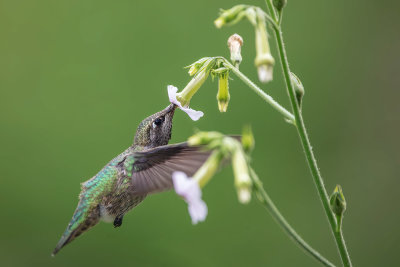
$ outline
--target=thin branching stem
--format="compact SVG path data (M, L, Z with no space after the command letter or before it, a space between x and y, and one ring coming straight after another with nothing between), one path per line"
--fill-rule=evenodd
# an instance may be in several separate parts
M291 239L295 242L315 259L325 266L329 266L331 267L336 266L326 259L314 249L305 241L302 239L286 220L277 208L263 187L262 183L258 176L252 168L250 168L250 173L252 178L254 182L254 186L257 196L260 201L269 212L272 216L288 235Z
M261 89L246 76L237 68L235 67L225 59L224 58L224 63L227 68L228 68L237 76L247 85L262 98L275 109L283 115L290 123L294 124L295 120L294 116L287 110L283 107L270 96Z
M337 227L337 224L335 216L330 208L328 195L313 152L306 129L300 108L296 100L295 91L290 76L290 71L283 40L283 37L281 29L274 29L274 31L279 52L279 55L283 73L284 74L287 91L289 96L295 118L297 129L311 173L326 214L332 231L344 266L348 267L352 266L351 260L347 250L342 231L336 231ZM275 10L272 4L271 0L266 0L266 3L272 18L276 21L278 21Z

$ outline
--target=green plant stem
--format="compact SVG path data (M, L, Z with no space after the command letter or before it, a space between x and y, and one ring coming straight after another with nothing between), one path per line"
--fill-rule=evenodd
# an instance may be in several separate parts
M272 201L267 193L264 189L262 183L255 172L251 167L250 169L250 173L252 177L254 182L254 186L257 193L258 198L260 201L270 213L277 222L289 236L293 240L302 248L314 258L325 266L331 266L329 267L335 266L321 255L315 250L305 241L299 236L282 215Z
M231 69L232 72L236 75L247 85L262 98L275 109L283 115L290 123L295 124L295 117L287 110L283 107L270 96L267 94L255 84L246 76L235 67L228 61L224 58L224 63L227 68Z
M341 232L342 220L342 216L340 216L336 215L336 219L337 223L336 228L336 232Z
M335 216L330 208L328 195L314 155L312 149L306 130L300 108L296 100L295 93L290 77L290 73L289 66L284 45L282 31L279 29L274 29L277 44L283 73L284 73L285 81L288 93L292 107L296 122L297 129L304 151L310 169L322 203L329 222L344 266L348 267L352 266L351 260L347 250L342 231L336 231L337 225ZM271 15L276 22L277 20L276 14L271 0L266 0L267 5Z
M281 24L283 17L283 9L277 13L279 13L278 25L281 26Z

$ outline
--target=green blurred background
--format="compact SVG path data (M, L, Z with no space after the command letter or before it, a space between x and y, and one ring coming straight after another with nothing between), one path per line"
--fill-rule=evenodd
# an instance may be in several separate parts
M169 83L182 89L190 79L183 67L204 56L229 56L225 41L233 33L240 33L244 39L242 71L256 81L254 58L254 33L248 22L219 30L212 25L219 9L250 1L110 1L80 0L58 1L0 0L0 215L0 266L7 266L260 266L319 266L314 260L307 256L285 235L267 212L255 199L247 206L238 204L230 168L225 168L203 191L209 210L208 220L195 226L191 224L185 203L172 192L151 196L125 217L123 228L115 229L109 224L102 223L66 247L53 259L50 254L69 221L76 206L81 183L91 177L111 159L131 144L138 123L147 116L165 107L168 103L166 88ZM283 26L288 54L292 69L301 79L306 89L303 111L317 158L329 193L337 183L342 185L348 204L344 225L344 232L355 266L394 266L399 264L399 152L399 49L400 45L398 12L400 5L395 1L323 1L319 0L289 1L284 16ZM192 107L205 111L205 117L194 123L182 111L175 115L172 142L182 142L197 129L239 134L244 123L252 123L256 141L253 165L261 177L267 190L282 212L303 237L329 259L336 263L340 262L330 230L302 152L296 131L237 78L231 80L231 100L227 114L219 113L215 99L217 84L208 80L192 101ZM290 108L278 63L273 82L262 87L286 107ZM253 1L263 7L264 1ZM276 58L275 45L271 47Z

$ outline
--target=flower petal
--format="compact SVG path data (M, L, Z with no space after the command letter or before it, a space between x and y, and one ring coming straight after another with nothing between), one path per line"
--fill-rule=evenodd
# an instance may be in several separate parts
M201 190L197 182L194 180L188 177L187 176L184 172L174 172L172 175L173 182L176 193L185 199L186 202L195 202L198 200L196 199L201 199L201 194L202 196Z
M198 111L188 108L181 107L183 108L179 108L183 111L188 114L190 118L194 121L196 121L200 119L204 114L202 111Z
M182 107L181 103L177 100L176 96L177 94L178 88L172 85L168 85L167 90L168 88L168 92L169 100L170 102L176 105L180 108L182 108Z
M272 69L273 71L272 66L265 65L262 65L258 66L258 72L259 80L264 83L266 83L270 81L272 81L273 78Z
M191 182L188 178L186 174L182 172L178 171L177 171L173 173L172 176L174 187L176 193L181 196L186 200L186 196L192 183Z
M192 220L193 225L205 220L208 212L207 206L205 202L201 199L202 193L200 188L198 184L195 180L188 178L186 174L182 172L174 172L172 176L174 187L176 193L184 198L188 205L188 210Z
M168 85L168 91L169 101L174 104L178 106L181 110L188 114L191 119L195 121L199 120L204 114L203 112L194 110L188 107L183 107L179 101L177 99L177 94L178 88L174 87L176 86Z
M205 220L207 216L208 210L206 203L200 198L198 201L190 203L189 202L188 209L188 210L192 220L192 224L196 224Z

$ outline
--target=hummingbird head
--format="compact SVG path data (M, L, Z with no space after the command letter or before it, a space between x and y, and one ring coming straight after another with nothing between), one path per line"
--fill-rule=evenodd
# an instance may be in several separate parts
M176 105L171 104L163 110L152 115L143 120L139 125L136 132L133 145L136 146L140 146L146 148L151 148L163 145L167 145L171 137L172 123L173 118Z

